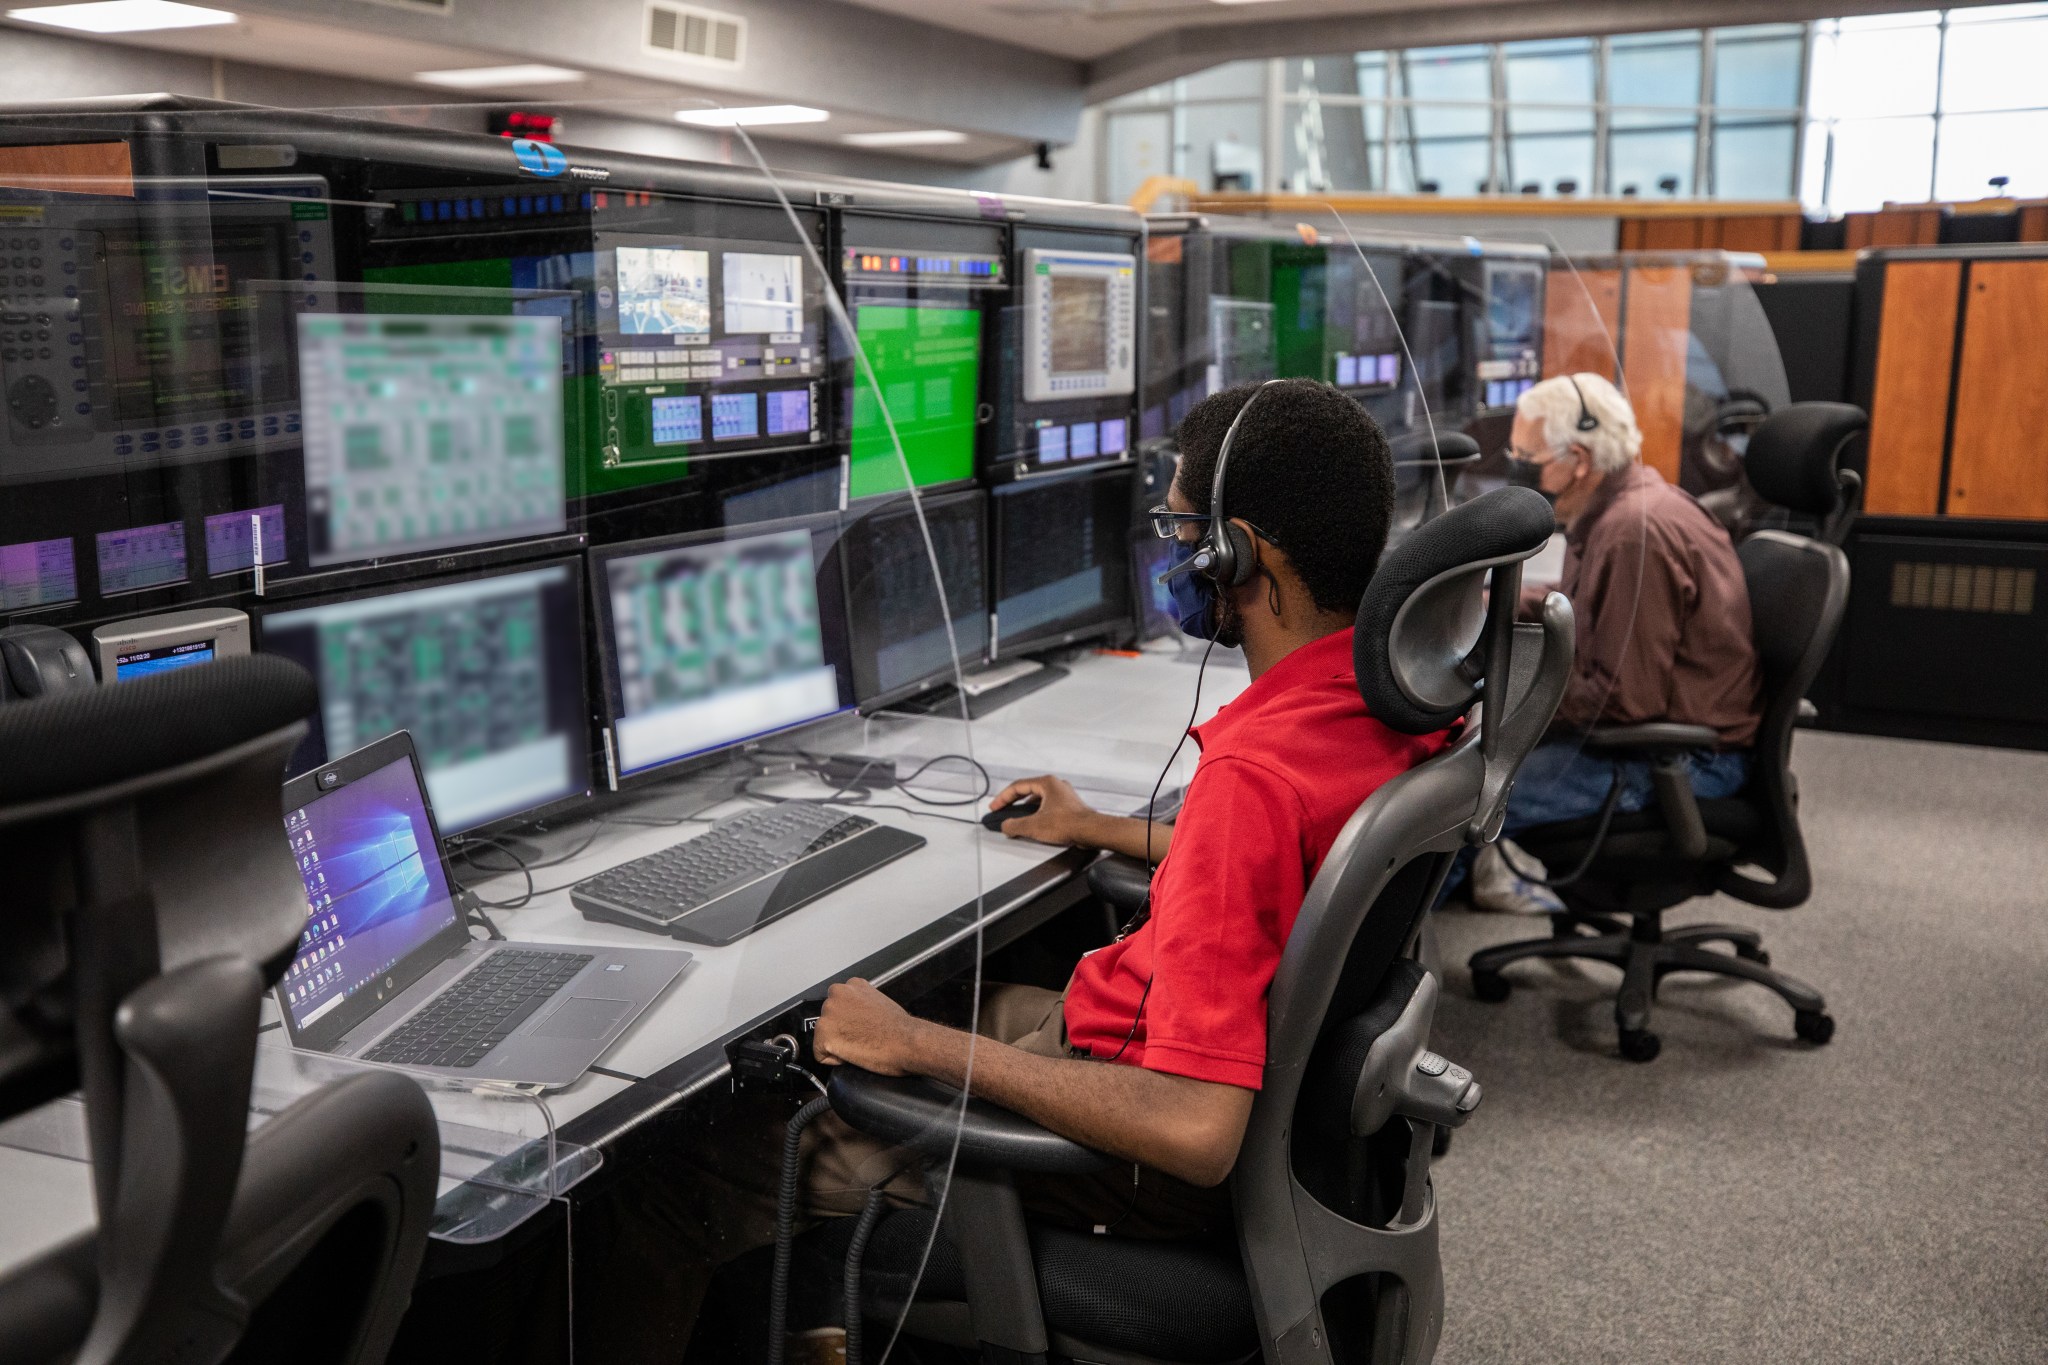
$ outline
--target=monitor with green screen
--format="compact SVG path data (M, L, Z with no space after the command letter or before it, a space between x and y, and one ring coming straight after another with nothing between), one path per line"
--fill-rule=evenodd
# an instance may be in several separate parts
M899 436L912 479L921 488L972 478L981 347L981 314L977 308L862 302L856 307L856 330ZM872 386L856 367L852 413L849 496L856 498L904 488L904 477Z

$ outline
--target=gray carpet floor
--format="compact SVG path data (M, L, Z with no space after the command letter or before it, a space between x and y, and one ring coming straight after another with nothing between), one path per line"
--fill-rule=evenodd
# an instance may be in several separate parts
M1522 964L1509 971L1514 994L1499 1006L1473 1000L1463 961L1477 947L1548 931L1546 922L1445 909L1434 927L1447 978L1438 1045L1482 1080L1485 1103L1436 1169L1448 1303L1439 1362L2048 1362L2048 756L1803 731L1795 755L1817 892L1803 908L1766 912L1722 898L1667 915L1671 923L1717 918L1760 927L1777 967L1822 989L1839 1031L1823 1049L1794 1042L1790 1009L1758 987L1683 976L1666 979L1653 1020L1663 1055L1645 1066L1618 1059L1611 1010L1617 971L1597 964Z

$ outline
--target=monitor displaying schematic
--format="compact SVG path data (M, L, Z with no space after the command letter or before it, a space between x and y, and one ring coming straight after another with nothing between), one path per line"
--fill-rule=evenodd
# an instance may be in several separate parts
M410 731L443 832L459 832L542 811L590 791L590 775L579 564L571 560L384 591L362 592L268 610L261 616L259 649L299 661L318 682L320 701L309 735L290 763L293 775L401 729Z
M1024 252L1024 400L1032 402L1127 394L1135 390L1136 257L1126 254L1040 249Z
M612 784L648 770L835 714L843 709L838 671L828 659L818 584L818 561L810 529L798 528L725 540L715 533L608 547L591 555L607 707L607 764Z
M564 441L561 318L548 314L517 316L303 313L298 318L309 560L316 567L562 533L567 527Z

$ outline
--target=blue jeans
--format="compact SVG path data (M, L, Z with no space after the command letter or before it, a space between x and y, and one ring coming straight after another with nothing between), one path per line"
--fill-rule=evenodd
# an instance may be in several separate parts
M1527 829L1597 815L1619 774L1622 790L1616 806L1617 813L1638 812L1654 802L1650 762L1643 759L1621 761L1583 751L1575 738L1539 744L1523 763L1509 797L1501 834L1507 838ZM1686 755L1691 787L1701 800L1723 799L1739 792L1748 780L1751 756L1749 750L1701 750ZM1446 879L1446 892L1463 881L1474 851L1467 849Z

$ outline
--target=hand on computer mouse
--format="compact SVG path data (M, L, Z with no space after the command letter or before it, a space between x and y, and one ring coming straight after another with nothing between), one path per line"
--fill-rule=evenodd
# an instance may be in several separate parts
M1085 842L1088 823L1097 815L1064 780L1051 776L1038 776L1011 783L994 797L983 823L1011 838L1026 838L1048 844L1065 845Z

